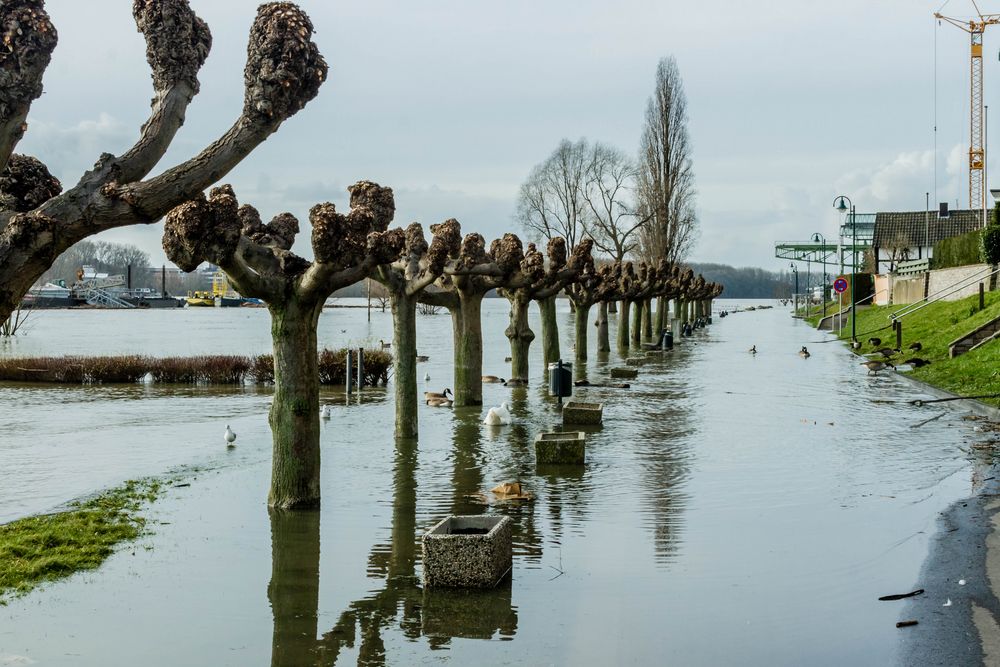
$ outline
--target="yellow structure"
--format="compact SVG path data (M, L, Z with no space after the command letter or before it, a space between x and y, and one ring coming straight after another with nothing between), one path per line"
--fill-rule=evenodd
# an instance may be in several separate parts
M983 62L982 57L983 37L986 27L1000 23L1000 14L982 14L973 0L977 18L965 20L943 16L939 13L933 14L937 19L945 21L969 33L971 40L970 63L970 138L969 161L969 208L986 210L984 120L983 99Z

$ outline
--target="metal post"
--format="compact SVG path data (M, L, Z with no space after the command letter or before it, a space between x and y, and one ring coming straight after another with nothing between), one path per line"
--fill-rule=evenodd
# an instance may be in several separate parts
M896 349L901 351L902 347L902 331L903 329L902 322L897 319L894 323L896 331Z
M851 204L852 240L852 267L850 288L851 292L851 322L852 334L851 338L852 342L856 342L856 267L857 260L856 237L856 213L853 201Z
M985 308L984 295L984 283L980 281L979 285L979 289L978 293L979 297L979 310L983 310Z
M166 278L165 265L161 265L161 297L166 297L167 295L165 286L166 282Z
M357 388L359 392L362 390L364 382L363 381L364 351L364 347L359 347L357 354Z
M563 363L561 358L557 360L557 376L558 380L556 384L557 386L557 394L558 404L562 407L562 400L563 388L562 389L563 376L562 371Z
M348 349L346 352L345 363L345 389L347 394L350 395L351 391L352 377L352 350Z

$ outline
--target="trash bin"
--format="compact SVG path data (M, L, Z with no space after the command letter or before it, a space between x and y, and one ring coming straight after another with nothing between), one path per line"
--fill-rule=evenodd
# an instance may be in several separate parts
M674 337L673 332L668 330L664 330L663 334L662 343L663 349L672 349L674 342Z
M550 395L562 398L571 396L573 387L572 374L572 364L560 361L558 362L550 363L548 367L549 375L549 389Z

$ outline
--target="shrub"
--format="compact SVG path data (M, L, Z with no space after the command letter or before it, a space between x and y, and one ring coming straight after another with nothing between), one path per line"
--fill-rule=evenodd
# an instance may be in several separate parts
M1000 224L989 225L982 233L981 238L982 257L988 264L995 264L1000 263Z
M980 229L964 234L944 239L934 244L931 262L931 268L940 269L979 263L983 261L982 246L982 234Z
M274 379L274 367L272 355L257 355L250 358L250 366L249 375L253 382L262 384L273 383Z

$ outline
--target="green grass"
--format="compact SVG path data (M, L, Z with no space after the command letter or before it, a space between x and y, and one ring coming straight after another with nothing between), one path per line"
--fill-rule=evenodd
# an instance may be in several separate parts
M127 482L92 499L75 503L65 512L29 517L0 526L0 606L8 596L24 595L43 583L67 577L75 572L94 569L101 565L120 543L138 538L144 530L145 520L139 513L144 504L155 500L161 489L161 483L153 479Z
M953 359L948 356L948 344L1000 315L1000 291L985 294L985 308L979 311L977 295L959 301L935 303L902 318L903 328L902 353L895 356L897 363L915 356L927 360L932 364L909 372L910 376L958 395L968 396L1000 392L1000 341L989 342L983 347ZM882 347L895 347L895 332L890 328L874 331L890 325L889 314L901 310L903 305L877 306L858 311L857 336L862 345L861 354L872 353L876 348L867 342L870 337L882 338ZM913 352L906 349L911 343L918 341L924 346L920 352ZM1000 406L1000 399L984 399L988 403ZM844 330L844 338L849 339L851 330L847 326Z

